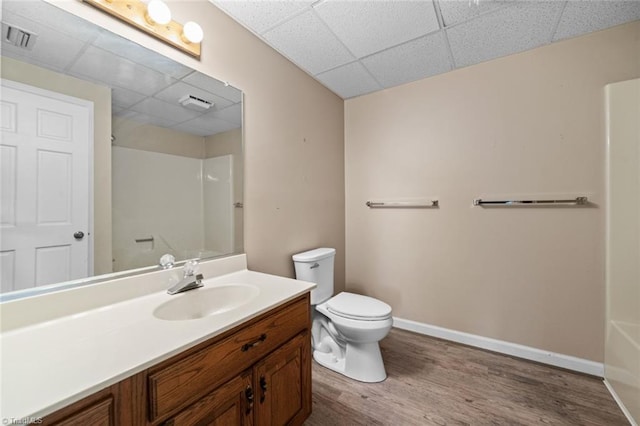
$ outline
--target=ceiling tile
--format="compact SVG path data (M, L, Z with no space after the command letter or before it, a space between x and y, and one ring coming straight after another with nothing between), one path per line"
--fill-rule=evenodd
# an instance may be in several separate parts
M129 110L125 110L117 113L114 113L117 118L125 119L129 121L127 122L118 121L114 120L113 125L114 131L124 125L131 126L131 121L140 124L149 124L165 128L171 128L177 123L174 121L168 121L164 118L145 114Z
M154 97L175 105L179 105L179 100L186 95L192 95L207 101L214 103L213 109L218 110L232 105L233 102L209 92L182 82L178 82L156 94Z
M327 0L314 7L315 11L326 24L351 52L360 58L381 50L403 43L439 29L437 18L432 0L404 1L359 1Z
M580 1L572 0L567 2L554 37L554 41L576 36L581 35L585 33L599 30L631 21L640 19L640 1L636 0L630 1Z
M225 9L228 13L297 65L337 93L358 93L351 84L368 85L367 79L349 84L349 74L359 74L356 59L369 70L374 79L386 87L519 52L548 44L554 40L583 34L640 18L640 0L326 0L300 4L267 0L209 0ZM441 17L446 33L438 39L420 39L421 35L437 29L437 14ZM416 45L426 44L434 52L429 61L421 55Z
M190 110L176 104L172 104L153 98L148 98L130 108L131 111L137 112L166 120L167 123L178 123L195 118L202 114L199 112Z
M382 89L382 88L359 62L355 62L326 72L316 76L316 78L332 91L340 96L344 99L350 98Z
M217 6L224 10L235 19L249 28L257 34L261 34L285 19L299 12L306 7L312 4L314 0L303 0L273 1L269 0L253 1L223 0L210 0Z
M151 118L150 116L129 110L119 110L118 112L114 112L114 115L119 119L123 119L133 121L137 123L144 124L148 123ZM117 120L113 120L112 125L114 130L118 129L122 124L124 122Z
M235 104L231 106L217 111L213 111L211 115L216 118L218 118L230 122L239 126L242 124L242 104Z
M34 22L37 22L52 29L70 36L79 41L85 42L94 40L102 31L99 27L92 23L64 11L53 5L43 1L7 0L2 0L2 7L3 13L8 11L23 16Z
M222 97L236 103L242 101L242 91L239 89L224 83L218 80L196 71L181 80L182 81Z
M446 30L456 66L460 67L470 65L523 51L549 43L563 6L565 2L543 1L534 1L520 3L477 18Z
M82 55L69 70L75 74L88 77L103 82L107 85L113 87L119 87L132 90L147 95L152 95L176 81L170 77L98 48L90 46Z
M167 120L167 117L160 117L148 115L142 115L145 117L146 123L165 128L172 128L174 122L172 121Z
M136 62L151 69L170 76L174 78L179 79L189 74L193 70L160 54L143 47L130 40L125 39L115 34L109 32L105 32L98 37L93 43L93 45L122 57L129 58L136 58Z
M443 32L438 32L387 50L360 60L363 64L380 83L386 88L446 72L452 69L450 58L447 49Z
M476 3L470 0L438 0L438 3L445 26L451 26L469 20L485 13L490 12L509 5L514 4L513 0L481 0Z
M355 59L321 21L314 12L310 10L265 33L264 37L270 45L298 65L313 75L349 62Z
M146 98L146 96L133 91L124 89L116 88L112 88L112 102L113 104L123 108L128 108Z
M85 44L84 42L57 31L4 9L4 2L3 4L2 21L20 28L26 31L37 35L37 39L31 50L22 49L4 42L1 44L2 54L37 65L44 65L51 70L61 71L68 67L81 51Z

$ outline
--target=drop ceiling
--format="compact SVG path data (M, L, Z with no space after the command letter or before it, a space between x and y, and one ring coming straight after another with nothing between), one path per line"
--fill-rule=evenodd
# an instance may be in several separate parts
M37 35L37 40L30 51L2 42L1 51L2 55L111 88L112 92L112 111L115 116L146 124L150 124L200 136L208 136L241 127L242 95L239 90L151 51L45 2L40 1L4 0L2 4L2 21ZM182 107L178 101L185 95L191 95L214 103L207 111L196 111Z
M209 0L214 4L339 96L347 99L541 46L640 19L640 0L577 0L535 1L513 0L320 0L259 1Z

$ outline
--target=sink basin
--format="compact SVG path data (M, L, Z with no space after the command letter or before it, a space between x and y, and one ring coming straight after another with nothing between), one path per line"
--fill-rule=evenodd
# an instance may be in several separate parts
M260 292L257 286L245 284L230 284L207 288L201 288L189 291L173 296L173 299L162 304L153 311L153 315L158 319L174 321L199 319L227 312L240 307L248 303L258 296Z

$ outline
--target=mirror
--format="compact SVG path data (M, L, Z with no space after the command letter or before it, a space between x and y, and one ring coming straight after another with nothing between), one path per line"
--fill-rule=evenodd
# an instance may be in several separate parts
M0 160L2 165L0 224L1 301L91 283L121 275L151 271L165 252L179 260L216 257L243 252L242 191L243 160L242 133L242 91L140 46L43 1L2 1L1 128Z

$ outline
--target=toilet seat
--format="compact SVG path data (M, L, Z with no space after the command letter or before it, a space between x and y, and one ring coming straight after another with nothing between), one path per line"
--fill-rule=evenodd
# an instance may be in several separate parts
M335 315L345 318L363 321L378 321L390 318L392 310L389 305L377 299L370 297L346 292L342 292L328 300L325 304L328 311Z

